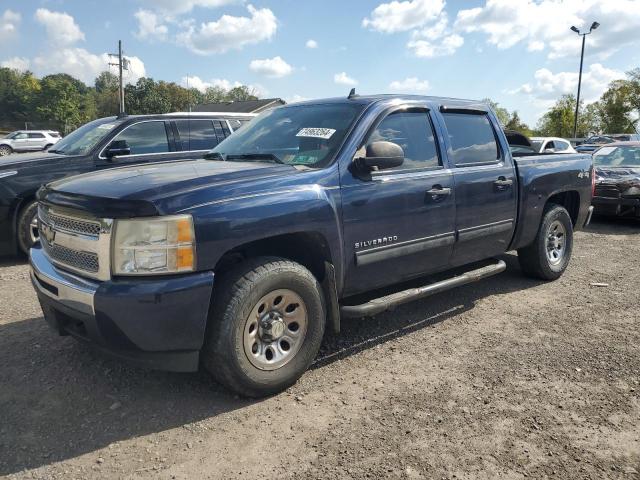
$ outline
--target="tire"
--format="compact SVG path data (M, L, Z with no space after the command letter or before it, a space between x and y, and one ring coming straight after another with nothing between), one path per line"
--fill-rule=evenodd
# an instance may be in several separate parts
M566 209L558 204L549 204L545 208L539 229L534 242L528 246L518 250L518 257L521 268L524 274L531 277L549 281L558 279L565 271L571 258L573 243L573 226L572 221Z
M0 145L0 157L12 154L13 153L13 149L10 146L6 145Z
M223 275L214 289L214 296L204 345L201 358L204 366L216 380L230 390L247 397L262 397L282 391L296 382L308 368L318 353L323 338L326 320L321 287L311 272L301 265L291 261L273 257L262 257L249 260Z
M18 246L22 252L28 255L30 249L38 238L37 233L37 206L37 201L32 201L25 206L21 211L18 218L17 229L17 234Z

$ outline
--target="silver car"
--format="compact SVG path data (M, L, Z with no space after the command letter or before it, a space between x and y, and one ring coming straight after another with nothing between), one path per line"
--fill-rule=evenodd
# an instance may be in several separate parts
M62 138L58 132L49 130L22 130L13 132L0 140L0 156L5 156L15 152L21 152L45 150L59 141Z

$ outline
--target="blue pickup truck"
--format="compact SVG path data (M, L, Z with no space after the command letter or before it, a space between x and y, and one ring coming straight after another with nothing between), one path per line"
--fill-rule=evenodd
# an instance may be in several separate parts
M194 372L201 364L228 388L243 395L258 397L277 392L295 383L317 356L325 330L339 331L341 318L371 316L403 303L493 275L505 270L505 263L495 256L517 249L523 273L546 281L560 278L570 261L574 232L589 222L593 183L591 155L537 155L513 157L494 113L486 105L473 101L417 96L352 96L308 102L273 109L215 147L204 159L115 168L64 179L46 185L38 192L40 241L30 252L31 277L47 321L62 335L73 335L110 354L152 368ZM407 289L396 285L425 277L424 286Z

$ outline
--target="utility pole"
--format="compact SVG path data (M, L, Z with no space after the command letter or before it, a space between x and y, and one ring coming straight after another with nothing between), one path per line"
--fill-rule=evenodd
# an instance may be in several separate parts
M584 54L585 44L586 35L591 34L593 30L597 29L601 25L597 22L593 22L588 32L582 33L580 31L577 27L573 26L572 25L571 30L575 32L582 37L582 42L580 62L579 73L579 78L577 94L575 113L574 118L574 122L573 137L576 138L577 136L577 128L580 102L581 84L583 65Z
M128 70L128 66L129 62L126 58L123 58L122 49L122 42L120 39L118 42L118 54L109 54L110 57L117 57L117 63L109 63L110 66L117 66L119 71L119 112L118 117L122 117L126 116L125 109L124 95L123 74L123 70Z

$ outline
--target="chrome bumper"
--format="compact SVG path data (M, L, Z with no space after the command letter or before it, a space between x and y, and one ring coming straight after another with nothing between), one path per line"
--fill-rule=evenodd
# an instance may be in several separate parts
M38 292L49 297L74 310L95 316L94 297L98 287L97 283L91 282L56 268L48 259L40 246L36 245L30 252L30 270L32 282Z

